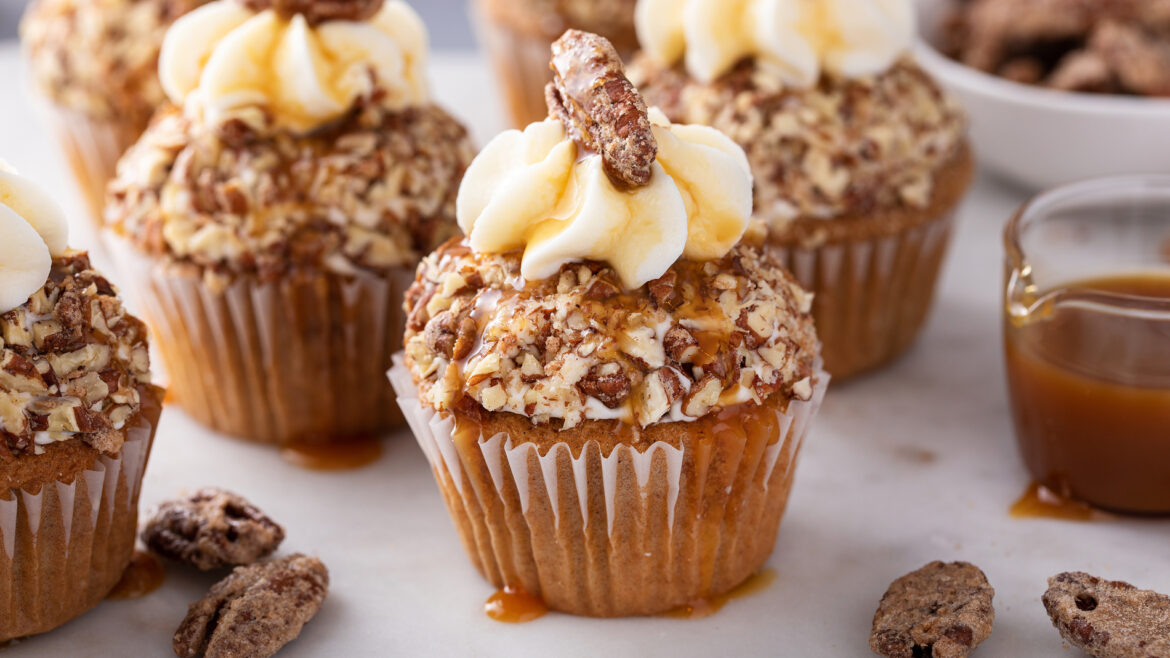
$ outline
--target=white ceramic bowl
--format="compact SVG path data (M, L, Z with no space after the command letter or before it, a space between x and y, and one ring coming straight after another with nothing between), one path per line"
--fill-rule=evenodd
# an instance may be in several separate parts
M1170 173L1170 100L1064 92L1020 84L973 69L945 57L934 46L943 13L955 4L954 0L919 0L920 20L923 37L917 50L918 62L959 98L970 115L972 139L979 161L991 171L1029 188L1042 189L1099 176L1146 173Z

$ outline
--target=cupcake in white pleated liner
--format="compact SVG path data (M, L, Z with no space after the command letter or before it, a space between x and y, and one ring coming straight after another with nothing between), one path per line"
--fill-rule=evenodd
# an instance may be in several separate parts
M134 283L158 342L176 402L200 422L220 432L260 442L335 444L377 435L402 422L384 373L400 344L405 321L400 302L420 258L455 232L454 205L459 181L474 152L466 128L431 100L426 79L427 30L405 2L282 3L269 0L216 0L184 16L169 29L160 58L160 77L174 106L163 110L121 161L106 204L107 244Z
M126 312L112 284L92 268L86 253L67 250L66 221L44 190L0 166L0 335L0 641L46 631L74 618L100 602L120 579L134 551L139 491L161 409L163 392L150 383L146 325Z
M745 149L755 177L755 216L768 227L767 246L817 298L813 308L827 369L839 381L886 364L909 349L925 324L952 231L956 211L975 174L963 108L914 61L915 11L912 0L825 0L777 5L766 0L749 0L730 5L699 0L637 0L636 23L642 50L631 65L631 77L650 103L657 104L672 121L709 125L722 131Z
M459 221L468 238L451 240L424 260L405 301L409 316L404 353L389 374L405 415L428 458L469 556L484 576L497 586L519 588L540 596L551 609L592 616L653 614L733 589L761 567L770 555L787 502L800 449L827 386L807 295L788 272L756 246L740 242L751 215L751 177L742 150L711 128L675 125L644 105L625 78L617 54L603 38L571 30L553 46L556 81L548 97L554 118L497 137L471 165L459 196Z

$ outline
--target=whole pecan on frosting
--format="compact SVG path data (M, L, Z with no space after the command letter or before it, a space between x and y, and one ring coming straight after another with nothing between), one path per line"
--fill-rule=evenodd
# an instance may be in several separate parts
M595 34L569 29L552 46L551 66L555 80L546 87L546 99L551 115L563 123L567 132L583 149L600 154L605 171L612 182L622 189L646 186L650 180L657 149L644 100L626 76L620 56L608 40Z
M289 19L298 14L303 16L311 27L325 22L337 20L362 21L370 19L381 10L384 0L239 0L246 7L257 12L273 9L282 18Z

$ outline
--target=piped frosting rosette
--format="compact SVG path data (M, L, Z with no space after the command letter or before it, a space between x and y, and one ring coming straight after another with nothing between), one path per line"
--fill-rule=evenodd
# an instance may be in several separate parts
M171 101L213 125L237 118L256 124L258 111L267 112L275 126L302 134L341 117L360 99L370 100L378 93L378 101L393 109L422 104L429 98L425 76L427 33L421 19L406 3L396 0L379 3L341 2L320 4L354 9L329 15L314 15L311 2L305 7L280 1L271 4L218 0L182 16L168 32L161 51L159 69L162 84Z
M427 458L473 563L496 586L519 587L538 595L553 609L591 616L652 614L731 589L760 567L770 553L787 501L798 453L829 382L816 357L819 349L808 313L811 300L782 268L751 246L740 244L751 215L752 180L744 154L733 142L710 128L674 125L641 102L608 41L572 30L553 46L554 83L548 90L551 119L497 137L468 170L457 205L466 240L450 242L423 261L406 301L411 318L405 348L389 375L407 419Z
M878 75L894 64L912 45L916 28L914 9L909 0L639 0L636 10L636 26L643 49L650 56L669 65L683 59L688 72L699 81L711 82L746 58L754 58L758 65L778 74L785 83L802 89L815 85L823 73L850 78Z
M68 239L68 224L63 213L47 191L27 178L21 176L10 166L0 159L0 236L4 236L0 243L0 313L5 313L25 303L32 294L43 286L50 273L52 258L66 253Z

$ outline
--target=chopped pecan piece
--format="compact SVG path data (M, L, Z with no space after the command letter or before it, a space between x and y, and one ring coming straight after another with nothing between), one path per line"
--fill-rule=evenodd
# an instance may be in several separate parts
M1156 656L1170 656L1170 597L1152 591L1140 590L1129 583L1103 580L1085 573L1060 573L1049 580L1049 587L1042 598L1045 608L1062 637L1070 643L1099 658L1146 658Z
M631 386L629 380L619 364L611 362L592 367L589 372L577 385L581 392L602 402L608 408L617 408L630 396Z
M870 641L871 651L888 658L911 658L919 656L932 656L936 658L964 658L991 635L994 619L993 590L982 571L973 565L965 562L934 562L893 582L883 597L874 618Z
M707 414L712 407L716 406L723 391L723 385L718 377L708 374L698 381L684 399L682 406L683 413L693 418L701 417Z
M180 658L227 658L239 656L254 658L268 658L297 637L303 627L318 611L326 597L329 580L328 571L319 559L296 554L271 562L236 568L233 573L212 587L207 596L189 606L188 614L174 634L173 649Z
M601 155L605 171L613 183L620 188L641 187L649 183L658 147L652 132L645 102L626 76L620 57L609 41L595 34L570 29L552 45L554 81L546 89L546 98L551 115L562 121L568 134L584 149Z
M680 325L675 324L664 334L663 343L667 356L672 360L678 363L690 363L699 352L699 343L692 333Z
M229 566L250 564L274 552L283 540L285 535L283 528L242 497L230 492L214 488L204 488L185 498L163 502L142 531L142 538L149 548L160 555L192 565L201 570L208 570Z
M671 311L678 307L681 302L681 297L676 290L678 275L674 270L668 270L663 276L658 279L651 281L647 284L650 295L655 304L664 310Z
M280 16L287 19L299 14L303 16L311 27L329 21L337 20L354 21L364 21L376 15L382 8L384 0L242 0L243 5L254 11L263 11L271 8Z

